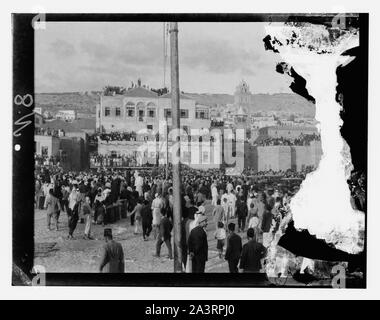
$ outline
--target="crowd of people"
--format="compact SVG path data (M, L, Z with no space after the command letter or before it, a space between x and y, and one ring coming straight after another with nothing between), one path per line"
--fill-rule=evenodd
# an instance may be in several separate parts
M49 157L48 155L41 155L35 154L34 156L35 160L35 164L36 168L40 167L41 166L49 166L60 165L61 159L58 155L54 156L53 155Z
M96 154L98 155L94 155L90 156L90 167L94 168L95 167L115 167L113 168L122 167L136 167L138 164L136 157L131 156L127 155L115 155L115 156Z
M297 171L292 169L275 171L271 169L263 171L258 171L252 168L248 167L244 168L243 170L243 174L247 176L265 177L271 177L273 176L280 177L283 179L298 179L302 180L305 179L306 175L311 172L315 170L315 166L305 166L305 168L300 171Z
M57 137L61 137L65 136L65 131L61 129L52 129L48 127L47 128L43 127L35 127L35 135L52 136Z
M309 146L311 141L320 141L320 135L314 133L312 134L301 134L298 138L290 139L292 138L278 137L269 137L255 142L255 145L260 146Z
M118 132L100 133L98 133L91 135L90 139L94 141L97 141L99 137L101 139L100 140L109 142L110 141L136 141L137 137L137 133L133 131L129 132L122 132L116 131Z
M204 272L208 248L206 228L210 218L217 227L215 236L220 257L228 260L230 272L237 272L239 260L241 270L248 272L258 272L265 250L278 232L283 232L282 222L289 218L289 201L294 190L288 186L274 184L270 181L257 183L256 180L244 175L238 177L223 175L220 170L214 169L205 171L183 166L181 171L182 177L182 219L181 224L182 232L181 247L184 267L195 272ZM92 239L91 228L93 224L104 224L107 208L121 200L126 202L126 215L134 227L135 234L142 234L142 241L147 241L153 237L156 242L156 256L160 257L162 244L166 243L169 259L173 259L171 242L173 217L173 193L171 176L165 179L165 167L157 167L138 171L108 169L100 168L96 171L80 172L65 172L59 167L41 167L36 173L35 207L47 209L47 230L58 229L60 213L65 212L68 217L68 238L73 239L78 221L85 224L83 239ZM248 247L236 245L240 237L236 231L247 232L247 237L250 241ZM253 263L251 250L259 250L257 258ZM206 207L211 206L213 211L206 213Z
M224 121L220 120L211 120L210 128L211 127L224 127Z

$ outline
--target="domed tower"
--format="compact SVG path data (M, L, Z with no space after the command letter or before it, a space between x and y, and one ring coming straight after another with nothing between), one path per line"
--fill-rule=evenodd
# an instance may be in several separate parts
M249 86L243 79L237 87L234 95L234 103L236 107L244 106L242 107L247 110L247 109L252 103L252 94L250 90Z

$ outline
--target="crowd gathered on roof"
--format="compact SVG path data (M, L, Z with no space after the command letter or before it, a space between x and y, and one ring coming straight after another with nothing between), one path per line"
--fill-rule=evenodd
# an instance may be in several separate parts
M280 170L276 171L271 169L263 171L258 171L252 168L248 167L243 169L243 174L247 176L267 177L270 176L278 176L284 178L304 179L308 173L309 173L315 170L315 167L310 165L311 166L305 166L301 171L297 171L292 169L284 170Z
M309 146L311 141L320 141L320 135L314 133L312 134L301 134L298 138L290 139L292 138L278 137L270 137L263 139L259 139L255 143L255 145L260 146L282 146L280 145L287 146Z
M224 127L224 121L218 120L211 120L210 128L211 127Z
M52 129L48 127L35 127L35 135L52 136L57 137L61 137L65 136L65 131L62 129Z
M136 141L137 137L137 133L133 131L129 132L125 132L115 131L114 132L106 133L98 133L91 135L91 139L95 140L96 142L98 138L101 140L109 142L110 141Z
M90 167L138 167L138 163L137 158L131 155L107 155L96 154L90 156Z

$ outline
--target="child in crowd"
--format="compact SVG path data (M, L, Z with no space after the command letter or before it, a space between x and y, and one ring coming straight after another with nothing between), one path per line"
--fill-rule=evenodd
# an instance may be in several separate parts
M223 222L219 221L217 225L217 228L214 235L217 240L217 248L219 255L220 260L222 258L223 250L225 242L226 236L226 231L225 231Z

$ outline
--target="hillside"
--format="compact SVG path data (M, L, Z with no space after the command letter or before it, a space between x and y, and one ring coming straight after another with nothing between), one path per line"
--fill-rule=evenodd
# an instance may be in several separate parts
M95 115L96 106L99 102L99 95L95 93L82 94L73 92L75 93L38 93L35 95L36 107L41 107L43 111L47 110L52 112L53 114L60 109L72 109L77 111L78 113ZM299 113L308 116L315 116L315 105L314 105L298 95L294 94L278 93L280 94L253 94L253 105L249 112L252 113L257 112L261 110L266 111L280 111L288 113ZM200 103L203 103L207 105L221 105L232 104L235 96L226 94L207 94L185 93L187 95L193 98Z
M95 115L96 105L100 103L99 95L95 94L83 94L75 92L70 93L36 93L35 96L36 107L41 107L44 112L46 110L54 113L61 109L66 109L75 110L79 113L87 114L91 114Z
M253 94L253 104L248 113L254 113L260 111L280 111L288 113L301 113L308 116L315 117L315 105L300 96L296 94L279 93L277 94ZM202 94L186 93L186 95L190 96L197 100L200 103L204 103L208 105L223 104L232 104L234 101L234 96L225 94Z

